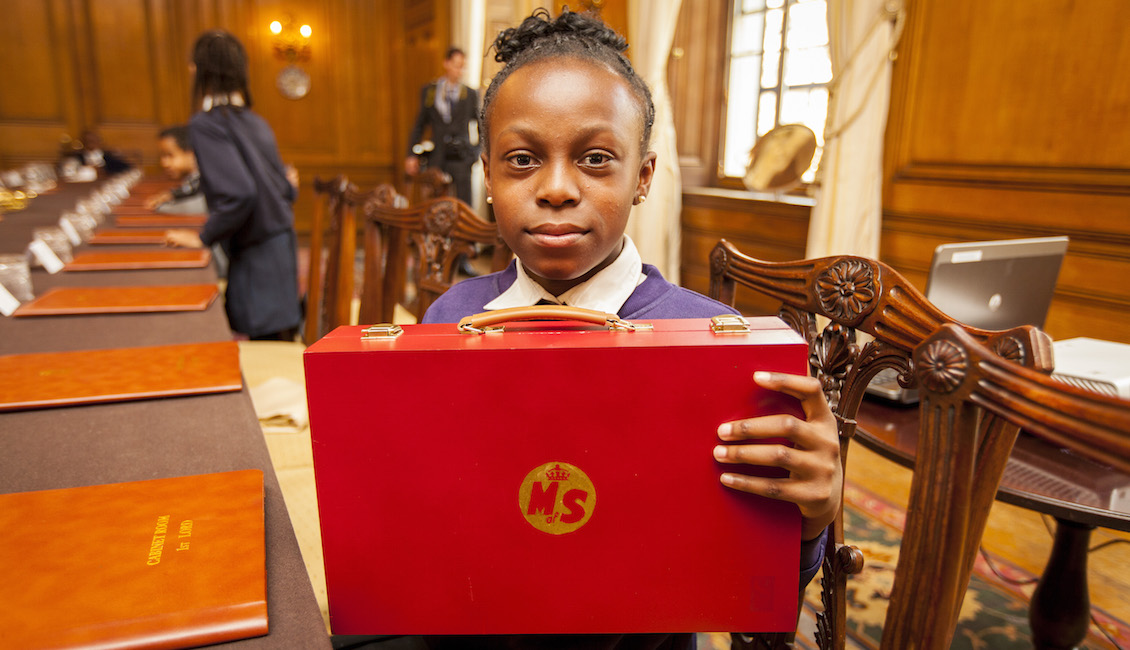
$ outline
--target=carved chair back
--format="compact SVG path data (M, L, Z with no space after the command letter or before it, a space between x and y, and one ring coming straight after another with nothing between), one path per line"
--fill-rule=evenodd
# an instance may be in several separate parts
M837 419L841 448L841 462L846 469L849 443L856 434L856 416L868 383L883 368L897 369L900 383L909 388L915 383L911 355L918 344L944 323L956 323L929 302L912 284L892 268L876 260L848 255L788 262L767 262L745 255L724 239L711 252L710 296L733 306L738 284L768 295L782 304L777 314L808 341L811 374L821 380L825 395ZM817 618L817 643L822 649L845 647L846 577L862 570L864 558L858 549L844 544L842 510L833 525L822 569L822 611ZM961 326L994 347L1000 354L1047 371L1051 362L1034 348L1028 330L994 332ZM982 531L976 529L964 543L975 553ZM988 511L994 494L987 494L976 507ZM758 642L770 646L780 646L780 639L765 637Z
M411 310L419 321L432 302L453 285L459 255L474 258L478 253L475 244L492 245L492 270L501 270L509 263L510 251L499 237L496 224L482 219L465 203L453 197L440 197L409 207L396 207L368 197L361 202L364 224L365 265L360 318L362 322L392 322L395 305L404 301L409 270L416 286Z
M882 648L949 649L976 551L952 552L964 540L980 535L986 515L979 503L996 492L1018 428L1105 465L1130 471L1130 402L1071 386L1002 357L964 329L947 323L915 349L913 366L920 390L920 425L917 455L903 540L882 639ZM1050 357L1050 339L1033 329L1029 343L1038 350L1037 355ZM986 419L1013 425L989 428L980 425Z
M441 169L434 167L429 167L409 178L409 189L410 201L413 205L441 197L454 195L454 185L452 176Z
M304 327L304 339L309 345L335 327L349 323L350 303L353 291L353 258L356 246L355 237L355 224L352 219L352 213L347 214L345 196L350 185L346 177L339 175L328 181L314 176L315 205L312 219L307 277L306 308Z

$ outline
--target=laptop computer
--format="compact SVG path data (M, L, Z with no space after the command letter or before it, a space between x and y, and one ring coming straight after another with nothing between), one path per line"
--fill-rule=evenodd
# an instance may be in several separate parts
M1060 267L1068 245L1067 236L941 244L934 251L925 292L926 298L946 314L967 325L990 330L1003 330L1024 325L1043 327L1054 291ZM888 369L879 373L868 387L867 393L892 401L908 404L918 402L917 390L899 386L896 371Z

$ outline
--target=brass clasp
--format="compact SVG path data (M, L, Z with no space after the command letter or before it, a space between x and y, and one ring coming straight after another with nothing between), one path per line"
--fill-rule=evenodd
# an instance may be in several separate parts
M403 329L398 325L387 323L379 323L363 329L363 339L392 339L398 337L403 333Z
M716 334L734 334L749 333L751 330L749 322L741 316L735 315L720 315L712 318L710 328Z

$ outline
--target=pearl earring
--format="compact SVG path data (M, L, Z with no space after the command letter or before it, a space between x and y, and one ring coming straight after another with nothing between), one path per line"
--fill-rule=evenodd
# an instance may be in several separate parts
M493 203L493 199L492 196L487 196L485 200L487 204L491 204Z
M646 195L640 194L637 198L637 205L642 204L644 203L646 199Z

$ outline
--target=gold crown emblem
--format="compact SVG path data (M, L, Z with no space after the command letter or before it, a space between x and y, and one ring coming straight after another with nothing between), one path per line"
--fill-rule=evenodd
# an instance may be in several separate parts
M558 463L554 468L546 471L546 477L551 481L564 481L568 479L570 475L569 470L561 467Z

